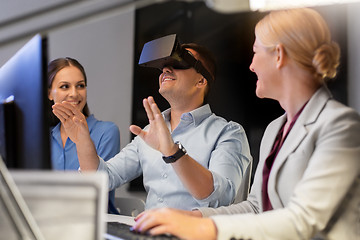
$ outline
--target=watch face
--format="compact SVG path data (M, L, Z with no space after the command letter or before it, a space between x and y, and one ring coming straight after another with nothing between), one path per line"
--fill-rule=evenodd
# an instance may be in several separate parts
M181 145L180 144L181 149L184 153L185 155L187 153L186 149Z
M179 149L184 150L184 148L181 143L178 143L178 145Z
M186 153L186 151L183 145L178 141L176 141L175 144L177 144L179 148L180 149L184 152Z

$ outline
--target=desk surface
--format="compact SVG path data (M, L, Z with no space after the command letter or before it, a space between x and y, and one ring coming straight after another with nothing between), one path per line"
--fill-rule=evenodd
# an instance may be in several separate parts
M115 222L113 221L124 223L132 226L133 224L134 226L135 220L134 222L134 217L127 216L123 215L107 214L106 213L105 220L107 222Z

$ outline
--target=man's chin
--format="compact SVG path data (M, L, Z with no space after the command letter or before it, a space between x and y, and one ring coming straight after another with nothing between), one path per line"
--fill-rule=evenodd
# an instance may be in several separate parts
M162 95L162 96L166 95L167 91L165 89L161 88L160 88L158 92L160 92L158 93Z
M261 99L265 98L265 97L261 92L256 90L256 96Z

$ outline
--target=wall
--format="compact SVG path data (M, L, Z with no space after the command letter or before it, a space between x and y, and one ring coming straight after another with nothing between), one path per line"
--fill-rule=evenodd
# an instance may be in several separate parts
M101 20L73 26L58 30L49 33L49 60L60 57L70 56L79 60L83 65L86 71L88 79L88 103L90 110L98 119L112 121L116 123L120 129L121 143L121 148L130 141L130 135L129 128L131 120L131 116L133 52L133 36L134 12L128 12L120 15L110 16Z
M99 1L88 1L87 5L66 5L70 0L58 0L45 3L41 0L28 0L20 5L18 1L9 1L5 5L1 4L0 13L0 66L4 64L17 50L34 35L24 33L36 30L36 26L40 29L49 27L50 22L54 26L45 32L48 36L48 55L49 61L59 57L69 56L78 59L85 69L88 77L88 102L90 110L98 119L115 122L120 129L121 141L121 147L125 146L130 140L129 126L131 121L133 66L134 22L134 11L130 8L119 8L119 10L83 18L82 20L76 19L82 15L88 14L96 10ZM5 41L7 37L13 37L13 41ZM108 5L115 1L107 1ZM65 19L71 22L64 22Z
M358 23L360 23L360 14L359 16L360 8L360 4L351 4L348 9L348 50L349 48L348 55L348 83L349 105L354 108L360 113L360 70L359 66L360 62L360 31Z

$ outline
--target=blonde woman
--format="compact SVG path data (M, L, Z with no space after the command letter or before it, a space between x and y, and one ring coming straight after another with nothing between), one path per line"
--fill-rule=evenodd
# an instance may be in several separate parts
M250 239L254 240L309 239L360 239L360 227L359 219L360 189L359 179L360 165L360 118L357 112L334 100L326 86L326 81L334 77L338 66L340 53L338 45L332 41L327 24L317 12L311 9L294 9L272 12L263 18L255 27L254 57L249 69L258 76L256 91L257 97L277 100L286 113L269 124L261 142L259 162L250 194L247 200L230 206L213 209L209 208L200 208L196 211L189 212L167 209L145 212L136 218L135 230L152 234L170 233L185 239Z

